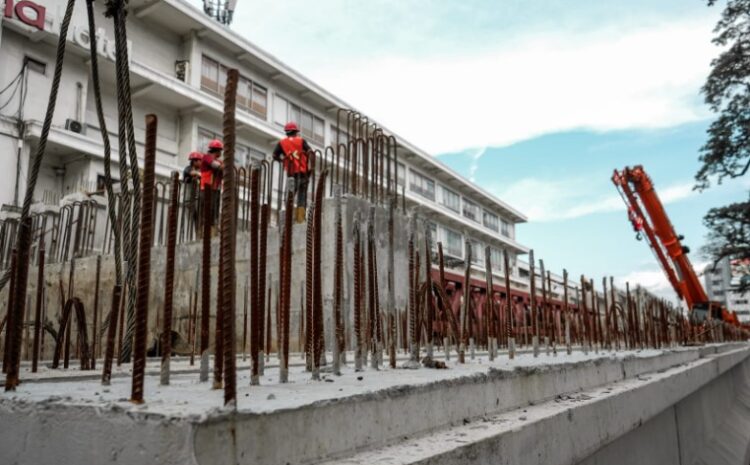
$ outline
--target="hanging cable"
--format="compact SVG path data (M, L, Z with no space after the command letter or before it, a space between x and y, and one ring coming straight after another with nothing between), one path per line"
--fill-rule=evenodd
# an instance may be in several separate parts
M130 162L130 174L133 185L132 197L130 203L129 219L126 212L123 217L124 234L130 238L126 248L128 297L126 314L127 324L121 361L129 360L132 347L132 337L135 327L134 311L136 302L135 283L135 272L137 268L137 256L139 232L140 210L140 178L135 143L130 89L126 24L125 0L107 0L106 17L113 17L116 48L116 60L118 115L119 123L118 132L121 167L126 151Z
M110 223L113 227L115 270L115 285L122 285L121 239L119 230L117 226L116 203L112 185L111 164L111 147L102 105L100 80L99 76L95 21L93 5L94 0L86 0L88 20L88 28L90 40L90 50L92 85L93 89L98 121L104 149L104 164L105 186L107 194L108 208Z

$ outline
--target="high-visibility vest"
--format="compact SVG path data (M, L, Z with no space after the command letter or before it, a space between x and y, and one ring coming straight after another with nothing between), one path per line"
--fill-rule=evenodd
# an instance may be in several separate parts
M217 190L220 186L220 173L214 173L214 169L211 165L215 159L211 154L205 154L202 162L201 169L200 189L204 190L207 185L212 189Z
M288 175L292 175L300 173L307 173L308 169L308 157L303 147L304 145L304 139L298 136L284 138L280 142L281 147L284 152L285 156L283 161L285 170L287 171Z

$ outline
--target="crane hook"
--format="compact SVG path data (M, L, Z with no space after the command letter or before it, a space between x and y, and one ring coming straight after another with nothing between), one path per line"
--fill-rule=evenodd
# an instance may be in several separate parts
M642 241L643 238L641 232L637 232L636 236L635 236L637 241Z

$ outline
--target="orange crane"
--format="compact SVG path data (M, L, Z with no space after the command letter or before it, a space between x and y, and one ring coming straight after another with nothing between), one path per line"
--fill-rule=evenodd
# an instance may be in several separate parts
M637 235L638 240L642 240L643 233L672 286L680 299L684 300L688 308L692 322L703 322L709 314L712 319L720 319L739 327L737 315L728 311L719 303L710 301L688 258L689 249L682 245L683 236L677 235L659 198L652 182L642 166L627 167L620 171L615 170L612 179L628 209L628 217Z

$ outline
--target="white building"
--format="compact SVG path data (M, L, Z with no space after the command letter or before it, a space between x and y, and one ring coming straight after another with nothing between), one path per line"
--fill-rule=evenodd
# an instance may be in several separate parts
M163 177L186 166L189 152L204 149L207 141L221 134L223 72L228 68L237 68L242 76L237 111L239 163L249 164L252 159L268 158L288 119L298 122L306 139L319 150L335 141L336 111L349 105L183 0L129 0L128 32L134 119L139 156L143 156L144 116L151 112L158 116L157 175ZM37 148L55 61L55 47L66 2L62 0L6 1L0 37L0 90L6 88L0 95L0 151L6 164L0 175L0 202L7 209L23 197L30 154ZM420 204L421 214L435 222L438 241L442 241L446 255L461 259L464 255L464 239L473 241L474 259L478 269L484 269L484 245L492 246L493 267L502 270L502 249L507 249L512 258L514 283L521 288L527 286L527 278L521 278L515 258L529 250L515 240L515 225L527 219L522 213L453 172L435 158L399 136L399 185L406 183L406 199L411 205ZM36 189L35 200L51 202L71 193L102 190L103 177L103 149L97 121L89 71L87 20L84 1L77 2L68 37L68 45L58 102L42 171ZM117 176L117 133L114 79L114 34L111 20L102 16L103 2L95 2L104 110L113 147L113 173Z
M750 279L750 262L746 260L730 260L727 258L720 261L715 268L712 264L708 264L704 270L704 279L705 287L711 301L721 302L731 311L736 311L741 322L750 322L750 292L741 293L737 290L742 279Z

